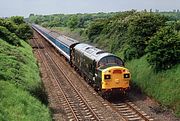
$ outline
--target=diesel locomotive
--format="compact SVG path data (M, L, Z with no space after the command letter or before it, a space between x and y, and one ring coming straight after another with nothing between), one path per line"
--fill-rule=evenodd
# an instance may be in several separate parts
M115 55L102 50L88 44L82 43L74 39L65 36L58 33L54 31L52 31L38 25L33 24L32 27L35 30L42 36L50 43L68 60L72 67L73 67L84 77L86 81L90 84L97 90L104 93L119 92L125 92L129 89L130 85L129 84L131 79L131 75L128 69L124 67L124 63L120 58Z

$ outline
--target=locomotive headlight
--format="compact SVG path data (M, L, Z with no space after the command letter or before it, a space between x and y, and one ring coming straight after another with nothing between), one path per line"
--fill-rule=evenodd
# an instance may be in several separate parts
M104 79L111 79L111 75L104 75Z
M124 78L130 78L130 74L124 74Z

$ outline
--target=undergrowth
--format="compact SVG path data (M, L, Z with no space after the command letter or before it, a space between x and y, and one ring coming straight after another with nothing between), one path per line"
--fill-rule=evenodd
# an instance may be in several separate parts
M7 81L0 81L0 120L3 121L49 121L50 119L49 113L47 107L46 107L40 103L37 99L31 96L27 91L23 91L22 89L18 88L12 84Z
M41 98L44 93L41 82L38 69L35 58L33 56L32 50L30 46L24 41L20 41L21 45L20 47L14 46L9 44L3 40L0 39L0 93L0 120L5 121L36 121L34 120L43 121L49 121L50 119L50 114L48 108L41 102L46 103Z
M144 92L155 99L163 105L172 109L175 111L176 116L180 117L180 88L179 90L180 84L180 64L179 64L174 67L170 69L165 71L157 72L153 71L153 69L148 63L146 60L146 56L143 57L139 59L135 59L127 63L127 67L130 71L132 75L132 86L134 85L138 85L141 89Z

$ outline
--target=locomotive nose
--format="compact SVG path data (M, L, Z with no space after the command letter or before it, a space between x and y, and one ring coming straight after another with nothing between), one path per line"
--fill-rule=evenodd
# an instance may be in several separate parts
M127 71L129 70L123 67L116 66L114 67L110 67L104 70L102 74L102 89L125 89L129 88L129 83L131 76L129 71Z

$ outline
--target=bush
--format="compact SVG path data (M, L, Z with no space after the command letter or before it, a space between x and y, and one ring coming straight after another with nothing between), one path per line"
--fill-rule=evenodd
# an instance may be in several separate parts
M136 48L134 48L127 46L129 47L125 49L127 50L124 51L124 58L125 62L127 60L132 60L132 59L137 57L138 55L137 56L137 52Z
M147 59L150 64L157 70L167 69L170 68L176 64L179 63L180 57L180 37L176 31L171 27L164 27L159 30L154 37L152 37L146 51L148 52L148 56Z
M9 30L2 26L0 26L0 38L4 40L10 44L13 45L17 45L15 46L20 45L20 40L15 34L10 32Z
M88 29L87 32L87 34L88 38L92 40L93 38L94 40L96 36L100 34L103 29L104 25L106 25L105 22L98 20L98 21L91 23L91 24Z
M180 31L180 20L176 22L175 25L175 29L178 31Z
M138 85L138 86L144 93L153 98L157 101L162 105L167 107L173 109L176 115L176 116L180 117L180 80L180 64L178 64L170 69L164 71L158 72L159 73L153 71L153 68L150 67L146 59L146 56L144 56L139 59L134 59L126 63L126 66L130 71L132 75L132 87L134 87L134 85ZM135 89L137 88L136 86Z
M21 16L13 16L9 19L17 25L24 24L25 22L24 23L24 18Z
M18 26L11 21L12 20L6 19L1 19L0 17L0 26L6 27L11 33L15 33L18 27Z
M19 25L17 31L16 29L16 33L21 39L26 40L32 37L33 33L31 29L28 24L24 24L26 23L22 24Z
M2 26L6 28L8 30L13 34L13 33L15 34L20 38L26 40L32 37L32 33L33 34L31 29L28 24L24 22L24 18L22 17L14 16L16 17L12 17L8 19L0 19L0 26Z
M152 13L148 13L144 12L145 13L140 13L133 16L129 24L128 30L129 40L129 45L134 48L136 48L136 52L137 58L143 56L145 53L145 49L149 42L150 37L151 37L158 31L161 26L165 25L166 18L160 15Z

